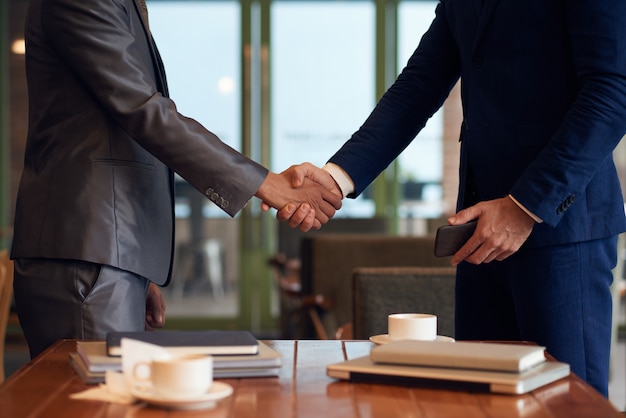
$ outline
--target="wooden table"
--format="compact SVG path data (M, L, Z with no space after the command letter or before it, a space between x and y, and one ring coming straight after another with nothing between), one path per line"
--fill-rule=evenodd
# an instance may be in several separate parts
M326 364L369 354L372 344L365 341L325 341L311 340L291 341L283 340L266 342L283 354L283 366L278 378L222 379L234 387L233 395L219 402L214 409L191 411L172 411L136 404L130 406L105 402L69 399L69 394L88 388L73 371L68 362L68 354L75 350L75 340L64 340L58 342L38 357L19 370L0 386L0 416L4 418L25 417L216 417L224 418L261 417L295 418L306 417L325 418L410 417L414 418L459 417L465 418L484 417L498 418L519 417L582 418L605 417L623 417L610 402L577 377L573 375L527 394L517 396L473 393L458 391L343 382L326 377Z

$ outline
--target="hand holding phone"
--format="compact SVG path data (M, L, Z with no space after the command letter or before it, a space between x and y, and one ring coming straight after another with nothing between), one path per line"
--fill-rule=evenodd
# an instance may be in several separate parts
M470 238L474 232L478 221L474 220L467 223L458 225L444 225L439 227L436 233L434 253L436 257L442 257L454 255L465 243Z

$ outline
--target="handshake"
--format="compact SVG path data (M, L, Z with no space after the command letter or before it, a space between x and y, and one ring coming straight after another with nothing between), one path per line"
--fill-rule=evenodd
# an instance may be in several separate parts
M319 229L330 220L337 210L341 208L342 192L333 178L328 172L309 163L292 166L279 174L270 172L255 195L262 200L262 209L266 211L272 208L278 209L276 217L280 221L289 221L289 225L293 228L299 227L301 231L305 232L311 229Z

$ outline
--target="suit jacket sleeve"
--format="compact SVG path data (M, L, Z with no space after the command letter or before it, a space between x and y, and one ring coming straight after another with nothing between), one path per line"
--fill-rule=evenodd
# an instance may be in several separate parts
M460 58L441 6L438 5L436 18L393 85L387 90L365 122L329 161L338 165L346 171L354 183L355 191L347 197L356 197L407 147L433 114L440 108L460 76Z
M582 196L585 189L603 163L610 158L613 151L626 132L626 2L621 0L601 1L592 0L578 1L564 1L565 22L570 41L571 51L578 87L577 93L567 114L547 145L535 160L530 164L511 190L512 194L526 207L550 225L556 225L570 205L583 203L576 201L576 195Z
M238 212L256 192L267 175L266 169L223 143L220 139L197 122L178 113L174 102L157 90L159 74L155 47L137 17L133 2L128 0L95 1L75 0L49 0L42 3L43 29L53 42L53 46L69 68L82 82L85 88L120 127L145 149L183 177L197 189L211 198L224 210L232 216Z

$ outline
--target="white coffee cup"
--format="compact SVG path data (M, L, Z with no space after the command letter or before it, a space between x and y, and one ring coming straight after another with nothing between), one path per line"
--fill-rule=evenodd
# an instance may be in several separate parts
M213 360L212 356L202 355L187 355L161 359L154 359L150 362L143 362L137 363L133 369L133 378L140 380L147 380L151 383L153 394L161 396L165 398L193 398L207 393L213 382Z
M431 341L437 339L437 319L436 315L420 313L397 313L388 316L388 337L392 340L426 340Z

